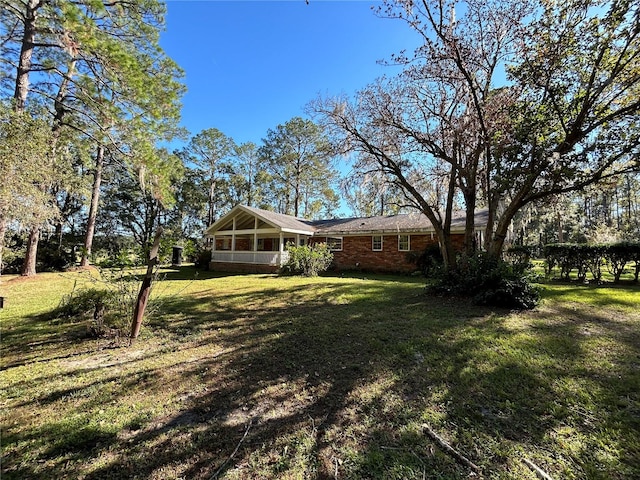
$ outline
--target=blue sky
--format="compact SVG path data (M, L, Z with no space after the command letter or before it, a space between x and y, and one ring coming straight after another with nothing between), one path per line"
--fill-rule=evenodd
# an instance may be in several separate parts
M194 1L168 0L167 5L166 30L161 37L161 46L185 71L188 91L183 100L182 123L193 135L206 128L216 128L240 143L248 141L260 142L269 128L273 128L295 116L304 116L303 106L319 95L352 94L383 74L393 74L395 68L379 65L376 61L390 58L391 54L414 47L417 39L414 33L401 21L379 18L370 9L380 2L311 0L308 5L302 0L276 1Z

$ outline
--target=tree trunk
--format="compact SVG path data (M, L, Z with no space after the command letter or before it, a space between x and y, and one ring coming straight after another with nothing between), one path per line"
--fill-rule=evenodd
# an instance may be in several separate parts
M34 47L36 31L36 21L37 17L36 12L40 5L39 0L29 0L25 7L24 17L24 30L21 42L21 48L18 67L17 66L14 96L15 103L14 108L16 112L23 112L26 105L26 101L29 90L29 78Z
M6 231L6 226L7 222L5 218L1 218L0 221L0 277L2 273L3 262L2 264L3 255L4 243L4 239Z
M465 221L464 248L465 253L468 257L473 255L476 249L475 234L475 208L476 202L475 195L475 191L470 195L465 195L466 212Z
M520 203L515 201L512 201L500 217L497 223L495 230L491 238L491 241L487 250L489 256L495 259L501 259L504 244L507 237L508 230L515 215L525 204L524 202Z
M87 227L84 245L84 249L80 265L81 267L85 267L89 266L89 258L91 254L96 221L99 202L102 174L104 162L104 146L99 145L96 154L96 159L90 208L87 221Z
M29 0L25 6L24 18L24 29L21 43L21 47L19 61L16 72L15 88L14 95L14 110L17 112L23 112L26 105L26 101L29 90L29 82L36 31L36 11L40 7L39 0ZM39 235L39 228L33 227L29 236L27 250L25 260L22 269L22 275L27 276L32 276L36 274L36 259ZM0 244L4 244L3 240L0 240ZM4 227L3 229L3 238L4 240Z
M248 177L247 190L247 206L252 207L253 207L253 174L251 170L250 169Z
M557 215L557 220L558 238L558 242L560 243L564 243L564 234L561 214L558 210Z
M443 263L445 270L450 271L454 271L457 266L456 257L456 253L452 243L450 236L443 236L443 238L439 240L440 242L440 248L441 254L443 258Z
M627 206L627 221L629 225L631 225L633 216L632 215L632 200L631 195L632 191L631 182L631 174L627 174L625 177L627 184L626 194Z
M457 180L457 174L458 170L456 165L452 162L451 166L447 194L445 217L440 234L436 228L436 233L438 233L444 268L448 271L452 271L456 269L457 264L456 259L456 253L452 243L451 232L451 223L453 216L453 206Z
M490 250L494 232L494 227L497 215L497 211L499 203L499 196L492 196L489 201L487 207L488 205L487 224L485 229L484 240L484 248L487 252Z
M15 95L17 111L23 111L28 91L28 76L31 64L31 60L33 49L33 42L35 38L35 9L39 7L37 0L30 0L27 9L27 15L31 14L33 18L25 20L25 33L23 37L23 42L20 60L20 64L18 68L18 77L20 77L22 71L24 78L21 80L17 78ZM22 269L22 276L32 276L36 275L36 267L38 244L40 237L40 226L32 226L27 245L27 250ZM60 137L62 117L64 116L64 109L59 110L58 105L56 105L56 117L52 129L51 158L54 166L57 153L57 144ZM66 76L60 86L58 94L58 97L62 98L66 91L70 77ZM27 36L27 25L34 29L29 38L31 39L25 48L25 43ZM62 236L62 223L56 224L56 233L59 233L60 243ZM69 75L72 75L75 67L75 61L73 61L69 67ZM51 185L42 184L40 187L43 192L51 188Z
M64 118L66 115L67 110L64 104L70 83L72 78L75 74L77 60L74 58L67 64L67 73L62 78L54 103L54 109L55 111L52 130L54 134L54 137L59 137L60 133L59 132L63 125Z
M40 228L41 227L37 226L32 227L28 237L27 248L26 254L22 269L21 276L32 276L36 275L36 264L38 244L39 239L40 235Z
M299 215L300 192L300 177L301 173L299 167L296 173L294 188L294 214L293 216L297 218Z
M158 253L161 235L162 235L163 231L162 227L158 227L155 236L153 245L149 255L147 271L143 280L137 299L133 316L130 337L130 344L131 346L139 334L144 314L151 290L153 275L153 271L158 262Z
M58 253L62 252L63 236L63 219L58 219L55 224L55 228L54 237L56 238L57 242L57 246L56 248Z
M208 224L209 226L214 223L215 215L215 198L216 180L212 177L210 183L209 193L208 200L209 205L208 212Z

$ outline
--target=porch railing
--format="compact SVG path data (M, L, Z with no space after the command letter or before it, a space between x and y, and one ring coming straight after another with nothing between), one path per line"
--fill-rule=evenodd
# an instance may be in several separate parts
M211 260L214 262L233 263L244 263L266 265L275 265L279 266L286 263L290 252L282 252L282 256L280 252L248 251L223 251L217 250L212 252L212 256Z

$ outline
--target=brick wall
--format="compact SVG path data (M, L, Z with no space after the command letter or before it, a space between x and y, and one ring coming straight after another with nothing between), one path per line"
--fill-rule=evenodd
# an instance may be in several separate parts
M343 246L342 251L334 251L334 265L339 270L362 270L376 272L394 272L409 273L416 270L416 265L408 257L420 255L428 245L438 244L437 238L426 235L410 235L410 251L398 251L398 235L383 235L383 246L382 251L372 251L372 236L357 236L343 237ZM451 235L456 250L462 250L464 239L464 235ZM313 242L325 242L327 238L315 237Z
M361 270L375 272L390 272L409 273L416 270L416 266L409 257L420 255L428 245L438 244L437 238L426 235L410 235L410 251L398 251L398 235L383 235L383 251L372 251L372 236L343 236L343 250L334 252L334 265L339 270ZM274 267L261 268L261 266L246 264L224 264L212 261L211 268L218 271L253 272L274 272ZM243 251L251 250L250 238L236 238L236 250ZM453 234L452 239L455 248L459 251L463 250L464 234ZM277 239L265 239L265 250L272 248L277 249ZM310 239L310 243L327 242L325 237L315 237ZM219 238L216 246L217 250L222 250L222 242Z

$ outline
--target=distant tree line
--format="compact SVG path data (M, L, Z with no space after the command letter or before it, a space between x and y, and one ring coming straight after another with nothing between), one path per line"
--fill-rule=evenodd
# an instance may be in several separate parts
M108 174L113 178L129 175L137 178L140 190L164 208L173 202L170 186L171 156L155 146L157 141L170 140L176 136L180 110L180 98L184 90L181 69L159 48L158 41L164 22L165 5L156 0L142 2L102 1L1 0L0 5L0 150L0 176L3 180L0 187L0 255L5 253L5 239L11 253L21 251L20 268L23 275L35 275L41 239L59 255L63 248L65 233L76 233L81 249L82 263L86 264L91 253L102 184ZM0 260L0 265L14 260Z
M544 245L552 243L586 243L593 244L640 240L640 172L622 174L611 178L606 181L578 192L548 198L545 202L540 202L523 209L514 219L510 234L513 244L534 247L541 253Z
M297 117L269 131L260 146L250 142L239 144L215 128L206 129L191 137L184 147L176 151L155 150L155 172L147 171L144 164L133 168L108 149L101 150L102 160L92 169L86 166L67 173L78 188L73 191L60 187L56 193L70 200L56 208L49 199L42 202L52 207L49 217L43 215L38 226L41 236L36 265L38 269L56 270L75 265L79 261L84 264L97 263L107 266L125 266L144 262L155 233L159 227L163 227L161 250L166 259L174 244L180 244L189 259L196 259L204 245L203 233L207 226L214 222L238 203L307 218L333 216L339 207L338 178L330 145L318 126L309 120ZM8 223L3 270L15 273L23 270L29 237L24 221L17 217ZM23 152L27 135L34 141L33 132L24 125L19 126L22 136L9 132L0 147L11 151L18 144ZM91 224L92 250L86 251L84 239ZM24 194L34 203L40 190ZM47 125L41 131L45 143L50 134ZM4 126L17 128L16 121L7 121ZM14 116L10 108L5 108L6 118ZM32 186L31 178L23 176L22 181ZM28 153L34 157L40 153L32 148ZM21 121L34 117L20 116ZM47 155L46 147L40 154Z
M159 33L164 26L165 4L159 0L141 2L103 1L0 0L0 226L0 268L32 275L41 268L58 268L78 262L84 266L102 257L108 263L125 263L148 256L152 237L159 226L164 226L163 249L175 242L186 242L190 248L200 240L205 227L238 202L307 217L331 214L339 202L333 187L336 178L330 146L317 124L297 117L267 133L262 146L249 143L239 145L216 129L207 129L191 138L185 148L173 152L159 146L188 136L179 126L183 72L158 46Z

